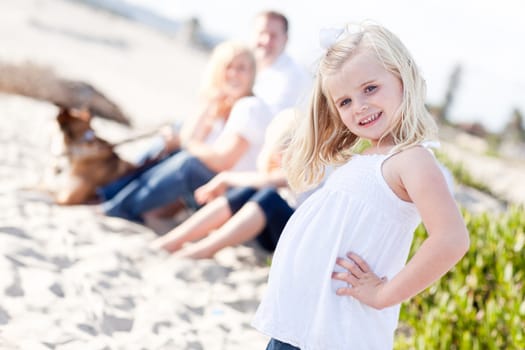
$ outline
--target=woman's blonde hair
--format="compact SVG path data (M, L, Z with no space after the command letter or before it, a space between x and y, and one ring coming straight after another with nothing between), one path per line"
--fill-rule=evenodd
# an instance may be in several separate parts
M203 96L207 97L212 96L223 88L226 80L226 71L229 64L238 56L246 56L253 71L252 80L250 86L253 86L256 72L256 66L255 59L252 52L249 47L240 42L232 40L228 40L219 44L214 48L206 68L203 79L203 84L201 90Z
M338 165L347 161L364 140L352 133L343 123L327 89L327 81L339 72L344 64L359 52L366 52L376 57L383 65L385 69L400 79L403 87L402 101L390 128L384 136L392 136L394 143L393 151L404 149L426 140L435 138L437 130L434 120L425 107L426 85L411 55L403 44L392 32L377 24L364 23L357 25L348 25L342 33L321 58L310 102L308 115L299 126L285 155L284 163L291 186L297 190L303 190L319 183L323 178L326 165Z

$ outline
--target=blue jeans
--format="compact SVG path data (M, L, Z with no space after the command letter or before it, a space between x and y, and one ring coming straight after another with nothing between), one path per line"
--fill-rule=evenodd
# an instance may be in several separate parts
M98 188L97 189L97 196L103 201L107 201L111 199L121 190L132 181L137 178L146 171L155 165L178 152L180 150L176 150L160 159L159 156L165 147L165 143L163 137L155 137L152 141L148 149L138 156L138 158L134 164L138 167L135 171Z
M101 205L106 215L119 217L138 222L142 222L142 214L153 209L161 207L181 199L190 207L198 208L193 196L195 190L209 181L216 173L208 168L198 159L185 151L180 151L155 165L130 182L112 198Z
M280 341L273 338L272 338L269 343L266 349L267 350L300 350L300 349L296 347L286 343L284 343Z
M294 209L290 207L286 201L281 197L275 188L256 189L247 187L230 189L226 194L226 198L229 204L231 212L234 214L243 207L247 202L255 202L263 212L265 217L265 227L256 237L257 242L266 250L270 252L274 251L283 230L288 220L294 212Z

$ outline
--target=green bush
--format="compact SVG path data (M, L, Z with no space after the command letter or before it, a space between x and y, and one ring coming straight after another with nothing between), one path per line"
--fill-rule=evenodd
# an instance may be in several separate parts
M427 290L408 301L402 306L399 329L396 335L395 349L498 349L525 349L525 298L524 291L525 257L523 250L525 243L525 208L513 206L504 214L498 215L487 213L474 216L467 212L463 213L470 233L471 243L469 252L452 270ZM421 245L427 234L421 224L415 234L412 254Z

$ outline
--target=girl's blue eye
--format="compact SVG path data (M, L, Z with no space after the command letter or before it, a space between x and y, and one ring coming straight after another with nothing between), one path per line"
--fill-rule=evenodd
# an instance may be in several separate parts
M347 98L343 100L340 103L340 107L342 107L346 105L351 102L351 99Z
M369 85L371 86L367 86L365 89L365 92L368 93L369 93L377 89L377 86L375 85Z

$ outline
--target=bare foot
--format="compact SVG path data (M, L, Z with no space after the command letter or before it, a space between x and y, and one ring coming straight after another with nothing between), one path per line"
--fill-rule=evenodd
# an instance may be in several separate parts
M164 242L160 239L156 239L149 243L148 247L152 250L159 251L164 249Z
M216 252L211 252L206 249L199 247L199 244L190 244L185 246L180 250L174 253L173 256L178 258L195 259L212 259L215 253Z

